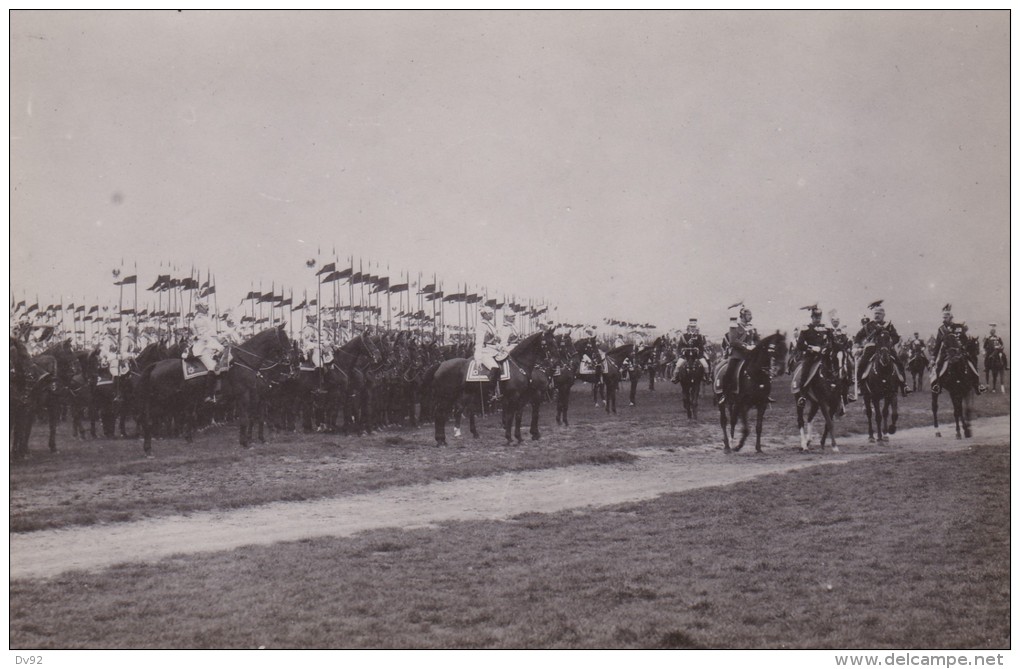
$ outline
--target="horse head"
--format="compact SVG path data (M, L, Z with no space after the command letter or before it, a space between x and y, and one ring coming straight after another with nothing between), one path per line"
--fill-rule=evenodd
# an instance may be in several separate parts
M769 378L781 375L784 371L788 352L785 335L779 331L762 339L748 357L747 371L752 374L759 373L767 374Z

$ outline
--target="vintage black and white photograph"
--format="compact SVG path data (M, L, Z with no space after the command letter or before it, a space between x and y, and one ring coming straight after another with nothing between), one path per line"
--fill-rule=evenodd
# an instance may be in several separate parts
M782 650L783 666L1002 665L1010 656L1010 14L1009 10L213 11L9 11L10 251L9 641L13 664L53 664L53 651L287 650ZM684 653L668 660L706 667L717 653Z

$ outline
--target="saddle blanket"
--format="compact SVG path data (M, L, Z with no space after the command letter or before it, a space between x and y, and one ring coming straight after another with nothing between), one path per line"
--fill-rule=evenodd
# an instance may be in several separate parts
M201 359L192 357L182 359L183 376L185 381L202 376L208 375L209 371ZM216 369L222 372L226 370L229 366L229 348L221 357L217 364Z
M591 375L593 376L597 374L602 370L602 366L595 363L587 354L580 359L578 373L580 375Z
M114 382L114 378L108 372L105 374L100 374L97 378L96 385L97 387L101 386L112 385Z
M719 394L724 393L723 383L725 372L728 366L725 361L712 370L714 393ZM740 386L742 382L742 370L745 361L741 360L736 362L737 368L734 374L738 388L735 390L740 393Z
M465 382L485 382L489 381L489 376L488 372L484 367L480 367L474 359L470 359L466 372ZM507 382L510 378L509 360L504 360L500 364L501 373L500 380Z

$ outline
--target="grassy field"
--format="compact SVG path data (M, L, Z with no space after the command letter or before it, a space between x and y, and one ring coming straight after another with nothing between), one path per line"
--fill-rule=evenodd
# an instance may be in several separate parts
M437 530L373 531L345 539L312 540L124 566L96 573L70 573L51 580L11 582L10 648L930 648L1008 648L1010 644L1010 449L978 446L954 453L896 454L831 465L602 509L526 515L504 522L453 522Z
M464 437L443 448L434 448L431 425L416 429L395 427L366 437L294 433L270 433L269 443L244 450L237 445L235 429L226 426L204 430L191 445L177 439L155 442L156 460L143 459L140 442L133 439L70 441L68 425L61 425L58 455L46 451L44 429L35 429L28 460L10 464L10 528L12 532L128 521L198 511L236 508L276 501L294 501L361 493L388 487L586 463L612 463L629 460L642 448L722 448L717 414L705 398L700 422L692 422L681 416L678 388L663 382L651 393L642 381L637 407L621 406L618 414L609 416L592 405L587 384L574 386L570 428L555 426L553 406L542 406L542 441L507 446L494 416L480 422L481 439ZM800 458L792 397L783 389L773 393L777 401L767 414L764 432L765 450L772 456ZM922 393L900 401L900 428L931 425L930 396ZM838 436L866 432L866 422L859 402L838 422ZM976 399L977 416L1009 413L1008 395L985 395ZM738 457L753 457L753 445ZM885 450L895 450L895 440Z

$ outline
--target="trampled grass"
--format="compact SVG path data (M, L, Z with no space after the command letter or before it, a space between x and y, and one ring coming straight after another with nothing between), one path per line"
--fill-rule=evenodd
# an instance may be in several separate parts
M74 573L43 581L11 582L11 648L606 648L1000 648L1010 647L1009 567L1010 529L1008 448L979 446L955 453L898 454L813 468L722 487L666 495L650 501L600 509L524 515L505 522L459 522L428 530L367 532L348 539L320 539L123 566L97 573Z
M449 427L450 447L435 448L431 426L413 428L395 427L366 437L270 432L269 443L246 450L239 448L233 426L205 429L191 445L177 438L155 442L156 460L143 459L140 441L132 439L71 441L66 423L60 428L60 454L52 455L46 450L44 430L36 426L28 459L11 465L10 526L13 532L134 520L199 511L237 508L277 501L297 501L367 492L389 487L579 464L612 464L631 457L642 448L722 448L718 415L706 396L702 401L700 422L681 417L678 387L661 381L653 393L642 380L635 407L627 407L624 393L617 415L609 415L591 403L589 386L578 384L573 392L570 428L555 425L553 405L542 405L540 426L544 437L538 442L527 441L527 411L522 445L507 446L494 415L480 421L481 438L453 438ZM773 394L777 402L766 414L764 437L766 453L792 455L798 444L794 406L783 379ZM924 393L901 400L899 428L931 425L930 395ZM985 395L976 399L976 416L1009 414L1008 396ZM868 431L859 402L838 422L838 437ZM951 416L944 405L941 411L943 424Z

